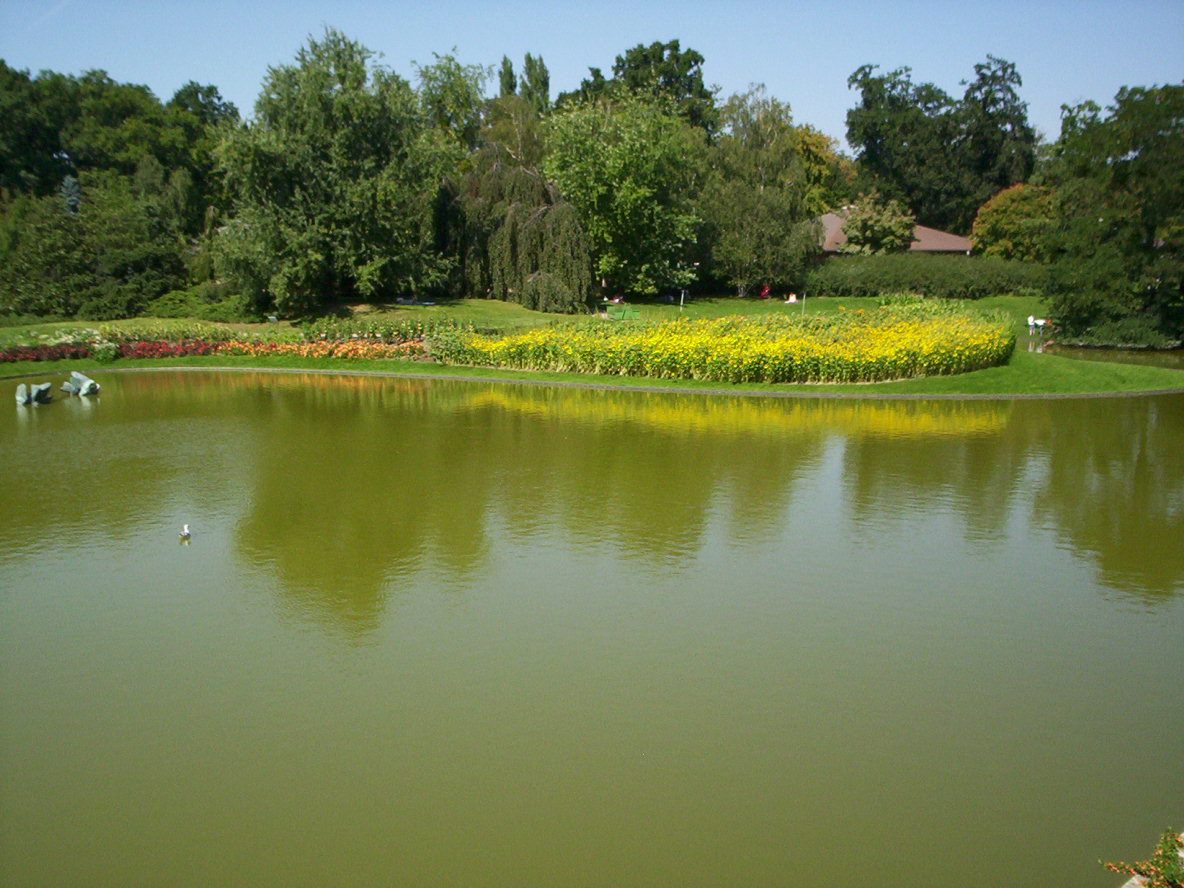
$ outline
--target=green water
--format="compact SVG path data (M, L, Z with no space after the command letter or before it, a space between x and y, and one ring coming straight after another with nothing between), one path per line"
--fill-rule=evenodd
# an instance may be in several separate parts
M1184 826L1184 396L1052 401L831 401L728 398L333 376L167 372L100 375L102 398L0 412L0 886L943 886L1117 886L1097 859L1145 858L1163 828Z

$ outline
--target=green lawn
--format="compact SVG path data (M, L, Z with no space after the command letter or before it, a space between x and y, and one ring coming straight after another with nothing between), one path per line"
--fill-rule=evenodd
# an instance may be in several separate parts
M484 330L512 330L572 319L571 315L536 312L515 304L491 300L457 300L431 305L399 306L362 306L351 313L357 319L449 319ZM637 308L642 320L656 321L685 316L691 318L713 318L731 315L749 315L769 313L819 315L876 306L877 300L868 298L834 298L808 299L793 305L779 300L742 299L734 297L695 297L684 306L662 303L629 303ZM35 342L39 336L51 336L68 330L150 326L167 339L170 330L193 327L197 320L135 318L115 321L76 321L0 326L0 348ZM1026 332L1026 319L1029 314L1040 315L1043 310L1040 299L1032 297L997 297L967 303L983 310L1001 309L1016 319L1017 329ZM211 324L247 331L264 331L276 328L278 324ZM293 326L291 322L279 321L278 326L284 328Z

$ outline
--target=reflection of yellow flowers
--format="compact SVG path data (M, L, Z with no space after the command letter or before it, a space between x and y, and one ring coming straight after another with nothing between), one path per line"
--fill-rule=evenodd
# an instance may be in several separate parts
M817 400L750 398L703 398L695 395L566 391L559 393L500 386L472 391L463 403L472 410L487 407L574 422L634 423L672 433L727 432L781 437L838 430L848 434L908 438L996 434L1006 426L1012 405L1003 402L979 401Z
M1014 347L1014 335L1008 323L946 308L930 310L882 308L868 313L845 313L842 317L794 319L778 316L639 324L582 323L534 329L497 338L470 332L434 351L445 362L535 370L735 382L866 382L965 372L1006 362Z

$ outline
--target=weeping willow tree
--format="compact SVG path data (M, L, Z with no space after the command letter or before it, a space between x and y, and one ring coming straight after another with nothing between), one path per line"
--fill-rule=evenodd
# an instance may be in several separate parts
M574 207L561 199L555 186L548 183L534 167L517 162L502 145L488 144L477 153L472 169L455 187L448 223L452 250L457 254L460 290L466 297L495 299L518 303L533 310L569 313L586 311L592 294L591 260L586 235Z

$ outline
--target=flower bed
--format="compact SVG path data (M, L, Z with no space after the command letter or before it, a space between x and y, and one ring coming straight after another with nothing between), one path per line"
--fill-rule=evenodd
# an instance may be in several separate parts
M115 343L116 351L110 358L141 359L210 355L290 356L318 358L387 359L414 359L424 356L423 341L389 342L362 339L341 341L279 342L236 340L213 342L202 339L179 340L122 341ZM45 361L75 358L101 357L102 349L111 343L85 343L77 345L53 345L19 346L0 351L0 363L19 361Z
M586 322L535 329L499 338L464 332L429 337L430 354L441 362L543 371L690 379L723 382L869 382L966 372L1007 362L1014 348L1015 336L1008 320L958 311L947 306L919 303L844 314L834 317L797 319L775 316L639 324Z

